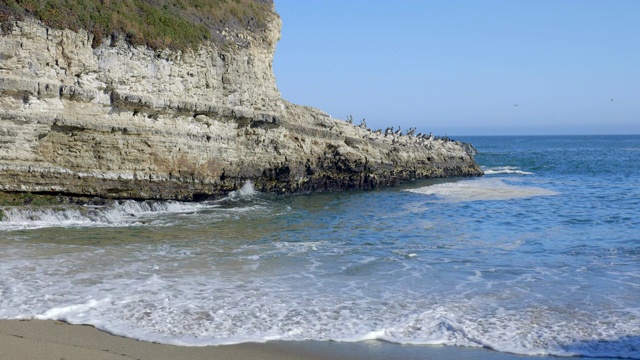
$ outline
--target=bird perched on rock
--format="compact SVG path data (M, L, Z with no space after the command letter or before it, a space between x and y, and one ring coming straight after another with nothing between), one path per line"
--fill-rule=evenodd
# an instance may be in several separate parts
M353 117L350 115L348 115L347 118L347 123L349 124L353 124Z

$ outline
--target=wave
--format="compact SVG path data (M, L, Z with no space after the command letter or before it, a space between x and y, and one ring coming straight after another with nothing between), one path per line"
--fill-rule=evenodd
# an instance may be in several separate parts
M559 193L555 191L540 187L510 185L499 178L481 178L483 179L468 180L456 182L444 183L413 189L409 189L406 191L427 195L432 195L442 200L454 202L493 200L510 200L508 199L558 195Z
M494 167L483 169L485 175L509 174L526 175L533 175L533 173L531 172L520 170L521 169L517 167L507 166L501 166L499 167Z
M9 230L32 229L54 227L115 227L144 225L151 217L169 213L187 213L196 212L203 208L217 206L209 204L186 203L171 201L145 201L123 200L104 206L72 206L50 207L11 207L3 209L3 218L0 222L0 230Z
M2 215L0 222L0 231L5 231L59 227L111 227L138 226L152 223L154 219L167 214L182 214L197 213L203 210L218 208L227 204L236 205L235 212L241 212L247 209L237 207L238 202L250 202L257 193L251 182L246 182L241 189L230 193L227 197L215 201L203 202L153 201L120 200L108 205L100 206L91 205L45 206L32 207L26 206L0 208ZM159 225L156 221L153 225Z
M130 293L97 298L77 295L77 301L54 306L32 314L21 314L10 318L23 319L27 318L59 320L74 324L89 324L113 334L141 340L167 344L193 346L225 345L252 342L312 340L350 342L376 340L405 345L445 345L489 348L501 352L532 356L536 355L606 357L640 359L640 338L633 335L639 321L630 313L611 311L599 314L580 311L579 317L565 315L577 311L571 308L548 309L544 308L529 308L510 310L481 305L487 299L473 299L444 302L431 299L424 301L409 297L410 301L401 297L380 299L351 297L338 299L317 293L305 296L295 289L296 301L292 303L282 286L266 289L237 284L236 289L218 288L226 298L210 295L216 293L214 285L209 292L195 291L153 275L134 284L141 289L140 294ZM175 287L198 300L198 304L177 294L171 287ZM55 294L43 297L51 299Z

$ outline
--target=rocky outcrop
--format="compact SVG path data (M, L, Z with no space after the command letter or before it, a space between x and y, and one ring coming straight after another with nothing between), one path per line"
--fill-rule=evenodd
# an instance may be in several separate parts
M280 19L272 13L272 19L265 31L233 33L233 38L244 40L237 44L204 44L196 51L156 51L143 47L134 47L117 38L107 39L97 49L92 49L92 35L82 31L48 29L34 20L16 22L11 32L0 35L0 191L12 192L52 193L119 198L194 200L224 194L251 180L260 191L291 193L385 186L412 179L452 176L472 176L482 174L464 144L432 138L381 134L335 119L316 109L294 105L282 100L276 86L272 68L273 55L280 32Z

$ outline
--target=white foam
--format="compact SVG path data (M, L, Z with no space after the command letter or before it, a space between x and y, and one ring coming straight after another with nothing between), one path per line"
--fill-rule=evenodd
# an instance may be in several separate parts
M138 201L129 200L116 202L107 206L76 206L54 207L8 207L3 209L4 216L0 224L0 230L7 230L32 229L52 227L85 227L134 226L143 224L143 220L151 217L169 213L174 214L196 212L204 208L209 208L219 206L214 204L194 203L184 203L173 201Z
M197 255L185 255L179 266L172 269L177 273L151 274L147 272L171 268L179 255L162 248L162 255L149 254L149 245L139 245L136 251L129 247L125 253L138 253L145 258L154 259L152 264L134 259L123 263L115 263L100 253L64 253L53 258L28 261L18 256L0 261L0 318L30 318L60 320L78 324L90 324L114 334L149 341L180 345L202 346L278 340L325 340L346 341L381 340L402 344L434 344L486 347L505 352L533 355L640 357L640 346L633 336L640 326L637 310L616 308L601 311L577 310L572 303L550 307L534 305L506 310L493 304L492 295L442 295L416 289L399 292L390 284L384 284L385 291L371 291L367 283L337 281L332 289L325 276L291 277L290 273L277 276L264 267L220 273L209 267L189 271L186 261ZM361 262L372 262L366 256Z
M509 174L526 175L533 175L533 173L531 172L524 171L517 167L505 166L499 166L501 167L496 167L483 169L485 175Z
M497 200L505 200L541 196L549 196L558 195L558 192L540 187L524 186L511 185L499 178L481 178L483 179L468 180L437 184L414 189L410 189L406 191L428 195L433 195L443 200L454 202L476 201Z
M218 208L222 205L229 202L235 206L224 208L225 213L240 213L265 210L262 204L256 204L252 199L258 192L251 181L246 181L239 190L230 193L229 196L215 201L203 202L155 201L139 201L129 200L117 201L107 206L63 206L41 207L6 207L0 210L4 213L0 223L0 231L6 231L55 227L107 227L138 226L147 224L152 220L167 214L182 214L197 213L206 209ZM251 204L244 206L237 206L237 202L251 200ZM156 222L152 225L171 225L171 223L161 224Z
M34 317L42 320L51 319L66 320L66 315L72 315L89 311L94 310L98 308L107 304L111 300L107 298L107 299L98 300L94 299L88 299L85 303L67 305L59 307L55 307L48 310L42 314Z

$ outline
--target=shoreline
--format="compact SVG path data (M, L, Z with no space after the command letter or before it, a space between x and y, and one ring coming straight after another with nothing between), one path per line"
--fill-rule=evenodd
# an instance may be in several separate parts
M54 359L77 360L90 358L97 360L132 359L148 360L179 359L193 360L206 359L232 359L239 360L260 359L264 360L289 359L330 360L344 359L363 360L400 358L409 360L413 359L514 360L540 360L563 359L555 356L527 356L502 353L483 348L460 347L456 346L401 345L378 341L372 341L352 343L324 341L276 341L264 343L246 343L235 345L192 347L160 344L136 340L114 335L101 331L90 325L72 325L61 321L45 320L0 320L0 348L3 354L3 359Z

